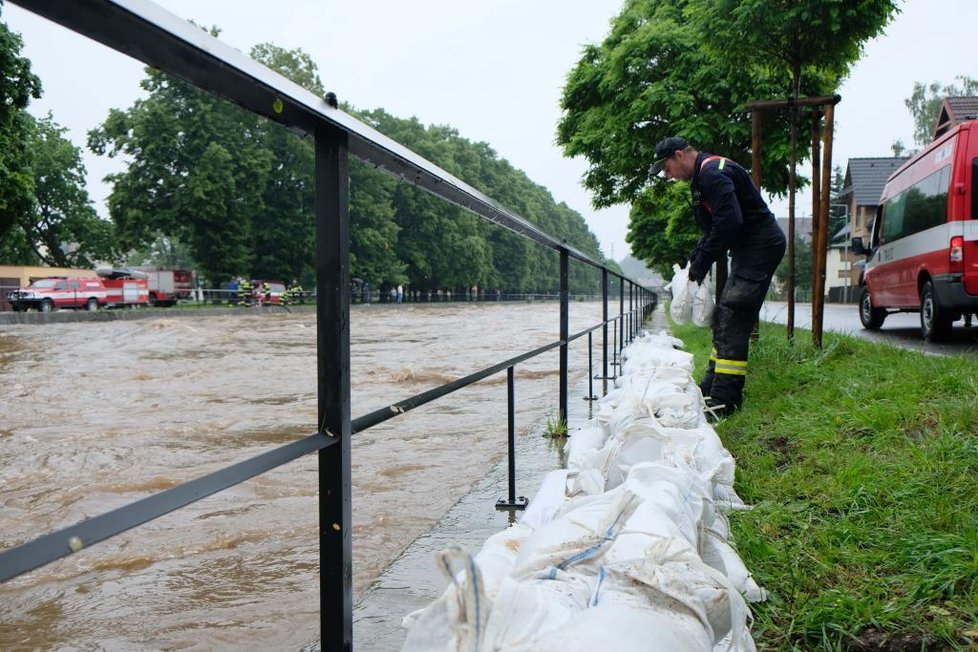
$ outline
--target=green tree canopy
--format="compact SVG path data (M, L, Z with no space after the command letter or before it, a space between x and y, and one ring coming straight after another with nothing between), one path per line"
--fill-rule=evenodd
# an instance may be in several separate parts
M111 177L110 210L124 248L146 251L162 241L186 244L203 275L215 283L237 274L263 278L298 279L309 285L314 277L314 153L312 141L155 70L149 69L142 85L149 95L126 110L113 110L101 126L89 133L89 144L98 154L126 155L132 162L124 172ZM558 254L540 248L456 206L354 160L350 164L351 274L376 288L403 283L420 290L471 287L517 291L557 289ZM487 144L467 141L453 128L393 117L382 110L360 111L345 106L351 113L588 255L600 260L599 244L582 217L498 156ZM250 56L319 95L324 91L314 62L306 54L263 43L252 49ZM578 290L596 290L598 276L574 265L571 279Z
M41 82L31 71L29 60L21 56L22 40L18 35L10 31L4 22L0 22L0 254L7 260L17 252L22 252L30 247L23 232L14 232L15 225L28 220L34 209L33 186L33 176L30 170L30 119L24 110L31 99L41 97Z
M597 206L632 202L630 237L634 254L661 271L668 268L688 242L689 232L678 225L679 215L690 210L677 203L679 194L648 188L648 169L656 142L669 135L682 135L700 150L719 153L748 165L751 137L747 101L791 96L792 90L811 96L830 93L859 52L861 41L878 32L894 10L892 2L847 3L840 0L744 0L627 0L601 45L589 45L569 74L562 99L564 113L558 125L557 139L568 156L585 156L590 164L583 180ZM788 187L790 155L790 121L785 113L771 113L763 121L762 177L767 191L782 195ZM640 228L664 228L671 223L671 230L640 234ZM659 240L674 236L678 239L670 245Z
M34 184L34 208L29 219L19 225L23 231L37 261L48 265L66 267L93 267L99 263L115 261L117 255L114 248L114 228L112 223L97 216L86 189L86 172L81 159L81 150L65 137L66 130L55 123L50 114L39 120L29 119L31 136L30 141L31 168Z

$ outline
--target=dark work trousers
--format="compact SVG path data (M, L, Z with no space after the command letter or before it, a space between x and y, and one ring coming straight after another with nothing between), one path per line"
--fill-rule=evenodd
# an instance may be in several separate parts
M712 399L711 404L723 404L729 409L737 409L742 403L744 385L748 368L748 356L751 334L775 271L786 251L786 239L780 229L772 219L764 228L756 230L730 250L731 266L729 275L714 313L713 330L713 349L705 376L700 385L703 395Z

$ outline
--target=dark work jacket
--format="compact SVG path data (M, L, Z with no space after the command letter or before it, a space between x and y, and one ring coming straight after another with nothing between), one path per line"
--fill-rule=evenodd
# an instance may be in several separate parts
M697 265L705 269L718 260L724 259L728 251L734 254L742 247L775 243L784 236L746 169L731 160L720 157L703 163L714 155L700 152L697 156L691 188L695 218L698 226L704 233L692 256Z

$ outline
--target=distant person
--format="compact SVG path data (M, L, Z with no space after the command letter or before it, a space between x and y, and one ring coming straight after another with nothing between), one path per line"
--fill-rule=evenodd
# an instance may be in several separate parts
M404 295L404 289L402 284L398 284L396 291L396 303L400 305L403 301Z
M785 252L786 239L747 171L732 160L720 156L699 152L680 136L663 139L655 148L656 160L649 171L653 177L664 170L667 177L689 182L695 219L703 235L689 257L689 280L701 283L715 262L726 265L728 251L731 259L730 273L715 310L713 325L713 352L700 388L706 401L708 417L713 420L725 417L741 406L748 361L750 337L775 271Z
M243 278L239 283L237 289L237 304L244 307L251 306L253 301L253 293L254 289L251 283L248 279Z
M286 305L294 305L302 302L302 298L303 290L297 279L293 279L291 283L283 295L284 301Z

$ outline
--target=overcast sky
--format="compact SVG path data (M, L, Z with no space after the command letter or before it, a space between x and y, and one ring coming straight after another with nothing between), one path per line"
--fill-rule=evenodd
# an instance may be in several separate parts
M627 206L595 212L580 182L586 162L564 158L554 142L561 89L584 44L601 42L622 4L620 0L418 0L408 3L379 0L265 0L162 0L157 3L179 16L222 29L221 40L246 53L256 43L269 42L288 49L301 48L314 58L326 88L359 109L382 108L399 117L415 116L425 124L450 124L469 140L488 142L496 152L583 215L601 242L603 252L620 260L626 254ZM912 120L903 103L915 81L951 83L958 74L978 79L978 61L973 54L974 25L978 23L977 0L907 0L885 35L867 44L864 56L840 90L833 162L844 167L849 157L888 156L894 139L912 144ZM2 19L25 39L25 53L44 85L44 97L31 106L36 115L51 111L76 145L84 146L86 132L104 120L110 108L128 108L138 96L143 65L27 12L8 2L3 5ZM86 154L91 196L102 215L108 188L97 181L119 164ZM810 214L810 198L799 198L798 215ZM777 215L787 214L785 201L771 202Z

